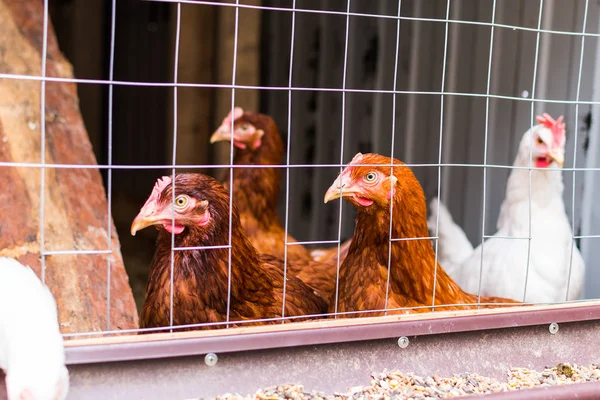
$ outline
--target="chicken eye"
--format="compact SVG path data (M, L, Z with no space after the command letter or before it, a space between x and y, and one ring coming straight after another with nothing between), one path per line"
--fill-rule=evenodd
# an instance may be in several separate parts
M249 125L247 124L242 124L240 127L242 131L247 131L249 127Z
M178 196L175 200L175 203L178 208L182 208L184 207L188 204L188 200L187 196L181 195L182 196Z
M539 144L543 144L544 142L542 138L538 136L537 139L537 143Z
M377 174L374 172L369 172L364 176L364 180L369 183L370 183L374 182L377 178Z

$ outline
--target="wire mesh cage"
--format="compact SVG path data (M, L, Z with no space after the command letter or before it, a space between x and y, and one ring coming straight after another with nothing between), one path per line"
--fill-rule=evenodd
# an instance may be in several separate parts
M38 119L29 119L39 147L33 160L25 150L0 160L3 173L16 169L38 174L27 193L37 194L34 207L39 276L49 284L59 303L59 317L66 339L95 338L67 343L68 349L92 343L148 343L165 336L142 335L133 339L119 335L194 330L169 339L207 338L204 350L278 347L274 342L218 342L237 333L297 332L296 344L336 342L340 326L358 328L348 340L394 337L383 324L402 323L416 334L494 328L585 318L598 295L594 265L597 218L595 206L597 135L593 122L597 106L598 5L594 2L468 0L379 2L296 0L231 1L161 0L104 4L100 15L80 15L82 21L107 20L108 32L99 23L87 49L72 38L85 24L66 26L78 13L46 0L39 21L40 65L30 70L7 68L0 73L5 85L39 85ZM101 174L107 199L91 204L98 218L92 224L76 211L65 221L102 237L104 241L54 239L66 235L57 216L60 193L51 187L62 179L98 181ZM55 154L62 142L80 152L54 123L63 111L51 112L61 98L47 87L76 84L91 145L96 157L73 155L68 163ZM98 308L84 330L60 294L56 270L60 256L93 268L94 284L78 288ZM53 16L58 43L74 65L75 77L56 67L56 41L48 19ZM96 61L82 61L87 50L106 64L99 73ZM321 273L329 279L322 291L315 279ZM160 233L140 229L157 225ZM65 208L79 209L74 199Z

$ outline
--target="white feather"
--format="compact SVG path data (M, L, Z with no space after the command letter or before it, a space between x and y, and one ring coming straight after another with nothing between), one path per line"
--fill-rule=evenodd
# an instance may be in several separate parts
M437 233L439 239L437 251L439 263L444 266L444 270L452 276L456 275L462 263L472 254L474 249L472 245L464 232L453 220L449 211L441 201L438 204L438 199L434 198L430 203L430 216L427 222L428 227L432 235L436 236L436 229L438 217L439 217L439 230Z
M332 248L321 249L317 249L310 251L310 255L313 260L319 262L328 262L337 259L337 247L330 247ZM346 240L346 242L342 243L340 247L340 253L342 253L348 249L351 243L351 240Z
M545 303L579 299L582 293L585 267L583 259L576 245L572 243L572 229L566 214L563 199L562 171L541 169L531 171L531 245L528 270L528 239L514 239L529 237L529 169L513 169L508 179L505 198L502 204L495 235L476 248L467 258L463 259L465 246L460 245L464 234L448 214L447 218L440 212L439 230L440 242L438 251L441 265L445 268L448 262L448 272L466 292L478 293L483 250L483 275L481 281L481 295L505 297L528 302ZM513 165L521 167L529 167L531 136L534 132L544 139L552 133L542 125L538 125L523 135L517 156ZM527 275L527 291L524 290ZM557 168L554 162L551 168Z
M69 376L65 364L64 347L58 324L56 303L51 293L30 268L11 258L0 257L0 367L5 371L8 400L62 400L66 398L69 386Z

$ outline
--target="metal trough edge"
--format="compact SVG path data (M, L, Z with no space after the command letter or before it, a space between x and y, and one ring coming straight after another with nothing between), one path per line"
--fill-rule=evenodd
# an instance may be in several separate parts
M157 340L70 346L65 347L67 365L86 364L177 357L206 354L211 352L221 353L338 343L383 339L404 336L417 336L461 332L468 332L504 328L534 326L543 324L576 322L600 320L600 305L561 308L476 315L457 316L416 320L405 320L358 325L306 328L293 330L253 333L217 336L202 336L202 331L198 331L198 336L184 339L170 338L163 340Z

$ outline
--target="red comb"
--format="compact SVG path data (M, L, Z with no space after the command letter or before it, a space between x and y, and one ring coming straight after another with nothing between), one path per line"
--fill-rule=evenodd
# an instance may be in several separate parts
M223 120L221 126L220 124L219 130L227 130L227 131L231 128L232 118L232 111L230 111L228 115ZM244 110L240 107L235 107L233 110L233 119L234 121L241 117L244 113Z
M172 181L170 176L162 176L164 177L158 179L154 186L151 194L144 205L144 207L149 204L154 203L156 203L160 197L161 194L165 187Z
M563 123L563 118L562 114L557 120L554 120L549 114L545 113L541 116L537 115L537 121L542 124L547 128L550 129L556 142L565 135L565 123Z
M170 184L172 180L170 176L163 176L162 178L158 179L154 186L152 194L160 195L160 194L168 184Z
M350 162L350 164L358 164L361 160L363 158L363 154L359 152L359 153L356 154Z

